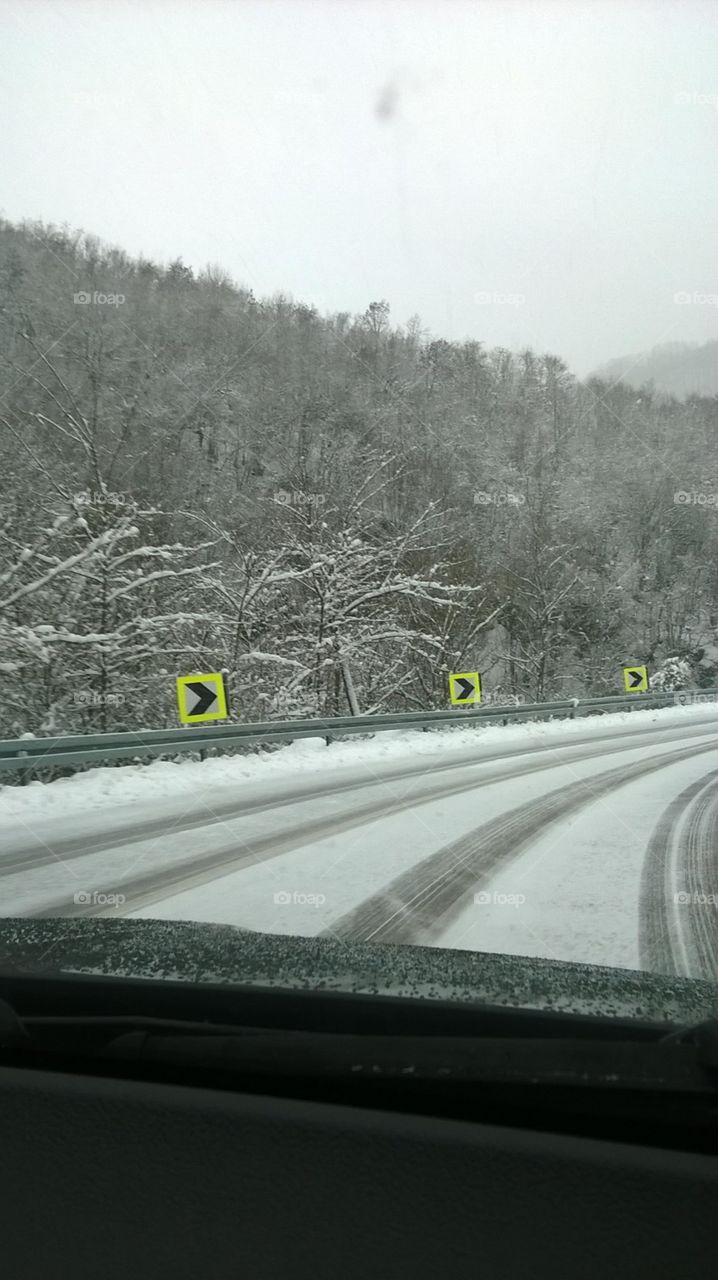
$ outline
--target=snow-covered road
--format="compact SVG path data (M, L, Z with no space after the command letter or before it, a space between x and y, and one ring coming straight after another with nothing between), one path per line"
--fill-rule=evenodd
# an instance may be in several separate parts
M718 978L718 716L708 708L677 708L669 711L605 716L593 720L425 735L418 732L327 748L314 742L276 754L267 766L248 758L125 770L98 770L65 784L7 789L0 796L3 848L0 863L2 915L128 915L211 921L279 933L332 936L504 952Z

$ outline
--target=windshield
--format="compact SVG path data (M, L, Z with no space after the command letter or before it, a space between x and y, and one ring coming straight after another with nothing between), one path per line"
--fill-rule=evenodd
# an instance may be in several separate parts
M0 91L5 138L0 256L0 791L2 918L29 924L71 917L74 933L53 934L55 955L84 928L95 961L130 969L139 922L192 923L196 948L215 925L312 942L317 985L353 972L372 947L374 990L417 948L433 953L420 989L439 990L444 958L508 998L520 969L536 1003L557 964L631 971L637 1001L657 974L685 993L718 977L718 416L718 292L713 247L718 21L710 3L320 3L314 1L30 5L5 0L0 9L7 63ZM286 979L287 953L263 949L260 978ZM11 964L24 933L6 927L1 954Z

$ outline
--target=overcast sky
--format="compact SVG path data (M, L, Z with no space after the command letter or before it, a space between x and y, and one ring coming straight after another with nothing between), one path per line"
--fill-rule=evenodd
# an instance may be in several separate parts
M417 313L433 335L556 352L581 375L606 359L669 341L718 339L718 6L711 0L498 3L401 0L198 0L194 4L167 0L0 0L0 211L13 221L26 217L78 226L128 250L166 261L179 256L196 268L217 262L261 297L282 290L327 310L363 311L371 300L387 298L396 324Z

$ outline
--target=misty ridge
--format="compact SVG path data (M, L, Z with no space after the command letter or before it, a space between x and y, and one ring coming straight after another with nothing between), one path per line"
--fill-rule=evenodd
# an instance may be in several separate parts
M166 266L129 256L79 231L0 223L0 357L2 362L0 512L0 659L2 736L157 727L175 722L175 674L224 670L234 720L346 713L346 671L362 712L445 707L449 671L480 670L487 697L533 699L616 693L623 662L648 662L655 687L709 686L718 679L718 403L712 390L680 399L659 388L658 369L709 369L717 344L654 355L655 390L608 371L581 384L557 355L486 347L481 341L450 342L426 332L418 316L398 325L385 299L368 300L364 312L326 315L283 294L260 300L216 266L196 275L178 259Z
M595 371L594 377L611 382L619 379L637 389L647 387L657 392L681 398L695 395L718 396L718 341L710 341L703 344L672 342L658 345L648 352L636 355L620 357L604 364ZM718 305L718 294L714 300Z

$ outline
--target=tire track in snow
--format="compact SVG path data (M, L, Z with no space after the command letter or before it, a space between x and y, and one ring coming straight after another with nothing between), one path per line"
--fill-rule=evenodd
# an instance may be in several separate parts
M336 813L299 822L282 831L244 838L238 833L210 852L147 871L128 879L112 875L112 892L122 892L128 900L125 909L71 903L65 896L56 895L28 911L17 910L12 914L51 917L119 915L149 906L168 897L279 856L305 844L332 836L366 823L446 797L555 767L563 762L552 759L542 753L538 759L510 764L485 777L478 776L460 780L450 777L425 786L419 796L410 794L386 799L378 803L376 797ZM58 858L44 852L39 859L17 857L0 864L0 876L57 864ZM571 754L571 761L594 757L596 749L586 746ZM631 748L615 744L607 751L607 755ZM73 857L90 857L90 851L82 848ZM99 879L106 883L111 874L105 871ZM218 821L205 821L204 826L216 826ZM171 828L166 838L176 835ZM73 861L71 856L58 861Z
M117 871L105 870L97 876L96 890L104 883L112 893L122 892L128 901L120 908L76 904L55 890L51 896L27 909L11 912L19 916L63 917L125 914L282 855L301 846L436 800L508 781L536 772L587 759L636 749L636 744L620 742L598 752L594 743L571 751L570 759L553 757L555 751L540 750L538 759L514 761L501 768L460 780L445 776L437 783L424 785L419 796L411 793L377 802L376 797L350 809L297 823L282 831L244 838L240 834L234 835L217 849L147 870L124 879ZM710 742L699 747L682 747L678 753L716 749L716 735L713 729ZM567 790L593 784L575 782ZM615 772L627 773L625 767ZM654 760L650 767L659 767ZM168 840L175 833L170 829Z
M0 860L0 877L110 851L116 847L142 843L153 838L167 838L249 816L279 810L305 801L339 797L354 791L362 792L382 784L412 783L432 774L446 775L462 769L488 767L507 761L504 771L491 780L496 781L577 760L636 749L636 739L655 736L655 746L690 737L702 737L718 733L718 723L707 722L696 725L665 728L653 724L638 730L628 729L605 736L587 735L570 741L530 743L521 752L515 748L477 757L469 751L449 760L434 758L419 765L382 768L381 776L342 781L323 782L311 787L295 787L277 796L257 798L239 803L231 801L207 808L206 812L177 817L166 814L131 824L123 823L112 831L48 841L37 835L29 845L4 852ZM432 794L436 799L453 792L444 782ZM419 805L424 797L413 797L410 803ZM526 760L528 755L537 757L530 765ZM482 779L477 777L476 786L484 785ZM516 757L523 762L517 768ZM467 788L455 786L457 792Z
M639 951L642 967L654 972L687 976L718 982L718 869L718 770L685 789L669 806L655 828L648 845L642 874L639 922Z
M467 895L484 885L497 871L523 852L545 830L618 787L691 756L716 750L716 743L681 748L658 758L608 770L588 780L580 779L553 791L541 799L528 802L443 847L346 914L324 931L326 935L345 939L431 945L465 908Z

